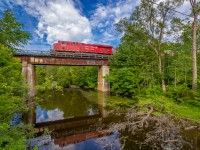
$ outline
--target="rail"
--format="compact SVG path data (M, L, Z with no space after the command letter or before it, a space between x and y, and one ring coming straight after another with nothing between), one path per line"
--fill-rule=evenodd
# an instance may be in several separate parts
M72 52L61 52L51 53L51 51L46 51L30 50L23 51L25 50L21 51L19 51L15 53L15 56L38 56L43 57L41 56L50 57L59 57L74 58L91 59L108 59L110 55L101 54L91 53L86 53L74 52L76 53Z

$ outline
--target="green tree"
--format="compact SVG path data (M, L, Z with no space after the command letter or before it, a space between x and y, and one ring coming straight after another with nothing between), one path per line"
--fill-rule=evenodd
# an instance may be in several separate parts
M198 17L200 10L200 2L196 2L196 0L190 0L190 2L192 9L193 21L193 27L192 42L192 56L193 70L192 87L193 91L196 91L197 89L197 46L196 48L197 37L198 21Z
M36 70L37 68L38 84L39 90L43 91L47 89L56 89L56 87L60 87L67 88L71 85L75 85L81 87L87 87L93 89L95 89L97 85L97 81L98 69L97 67L89 66L85 67L81 66L71 67L73 66L57 66L37 66Z
M24 46L22 45L27 44L27 40L31 37L29 33L28 33L23 30L24 25L18 22L16 18L14 16L9 10L5 10L2 15L2 18L0 18L0 43L8 47L13 49L18 47L20 46Z
M125 36L136 33L135 34L142 42L143 40L143 45L147 45L151 51L153 51L158 60L158 64L157 64L160 76L163 93L167 92L166 91L166 85L165 81L163 57L164 57L164 51L166 47L165 45L167 39L163 38L170 35L171 33L170 21L172 20L174 15L174 11L173 10L180 6L182 4L182 0L178 0L174 1L168 0L164 2L159 2L159 4L157 0L142 0L140 4L135 10L132 14L131 18L121 20L117 25L117 30L125 33ZM139 32L138 31L143 34L138 34ZM134 29L136 26L137 30ZM130 38L129 40L134 40Z
M23 85L23 80L21 74L21 65L19 60L13 58L13 54L14 50L17 46L21 46L21 44L25 44L28 38L30 38L29 34L23 31L23 25L17 22L17 19L8 11L4 11L2 18L0 20L0 149L24 149L26 148L25 144L25 140L28 135L26 131L30 131L23 125L11 126L11 122L15 114L21 113L27 109L25 103L24 96L24 92L25 88Z
M107 77L111 84L111 91L117 94L131 97L137 95L143 90L155 86L156 82L157 82L158 74L157 75L158 70L154 68L156 63L153 53L143 44L142 44L140 40L138 40L137 35L130 33L122 38L122 42L119 47L119 50L116 52L114 54L110 61L110 73ZM136 29L138 28L132 28L136 30L137 30L139 35L143 34L141 31ZM133 40L128 40L131 38ZM137 32L132 32L135 33Z
M26 107L24 106L25 102L22 97L24 88L22 85L21 69L21 65L19 61L13 58L10 54L10 49L9 49L4 46L0 44L0 97L0 136L0 148L9 149L24 149L25 147L24 143L25 139L25 135L23 134L23 130L21 127L19 131L19 126L11 127L10 124L11 120L12 120L15 113L20 113L24 111ZM15 145L14 147L12 146Z

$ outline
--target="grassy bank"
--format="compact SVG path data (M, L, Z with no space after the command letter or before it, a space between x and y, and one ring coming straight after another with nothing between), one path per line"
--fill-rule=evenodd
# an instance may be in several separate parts
M138 105L142 105L147 103L151 103L152 106L157 110L163 112L168 112L176 115L182 118L189 119L196 121L200 123L200 109L199 107L187 104L180 103L180 104L175 103L173 100L165 97L156 97L153 99L141 99L138 101Z
M158 112L166 113L165 112L171 113L179 117L186 119L192 120L196 122L200 123L200 108L196 106L191 105L182 103L178 104L176 103L171 99L164 97L159 97L161 96L150 98L139 98L139 100L134 100L126 98L118 97L115 96L109 99L111 100L108 102L110 106L115 106L115 108L131 107L135 106L139 106L147 104L149 104Z

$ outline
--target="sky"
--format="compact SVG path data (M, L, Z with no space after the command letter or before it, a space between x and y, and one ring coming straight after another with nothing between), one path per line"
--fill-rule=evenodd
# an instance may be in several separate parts
M29 50L49 50L51 45L59 40L72 41L77 42L90 43L94 43L110 45L117 47L119 44L121 35L115 31L114 24L118 22L122 18L129 17L135 8L140 2L140 0L0 0L0 13L7 9L11 10L20 23L23 23L25 31L29 32L32 37L28 45L23 48ZM182 8L178 10L186 14L189 9L189 2L185 2Z

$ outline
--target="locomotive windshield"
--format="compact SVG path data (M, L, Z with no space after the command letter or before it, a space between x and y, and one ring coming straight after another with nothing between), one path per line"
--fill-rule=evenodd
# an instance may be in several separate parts
M67 44L67 42L66 41L62 41L61 44Z

